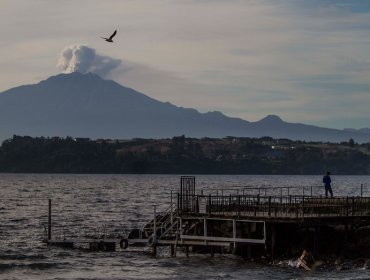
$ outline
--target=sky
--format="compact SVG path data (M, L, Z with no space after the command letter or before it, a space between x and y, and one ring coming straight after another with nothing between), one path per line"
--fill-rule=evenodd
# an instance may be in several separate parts
M124 86L132 88L162 102L169 102L179 107L194 108L200 112L219 111L228 116L255 122L269 115L277 115L286 122L307 124L336 129L370 127L370 43L370 1L356 0L244 0L62 0L0 0L0 92L18 86L37 83L51 76L75 71L96 73L104 78L113 80ZM114 43L105 42L101 37L109 37L116 29L118 34L113 38Z

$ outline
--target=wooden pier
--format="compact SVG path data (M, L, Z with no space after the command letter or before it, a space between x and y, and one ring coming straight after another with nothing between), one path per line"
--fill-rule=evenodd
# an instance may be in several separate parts
M194 250L207 250L213 255L216 250L242 254L248 258L264 255L270 256L272 262L276 256L289 253L290 248L296 247L303 242L306 249L312 252L315 259L320 252L327 250L320 246L320 238L325 239L326 233L335 226L343 226L344 230L338 241L342 245L341 251L345 250L354 229L360 226L370 224L370 197L345 197L325 198L312 195L312 187L304 187L302 194L294 193L294 188L249 188L239 189L237 194L226 194L231 189L205 194L196 192L195 177L183 175L180 179L180 189L175 198L171 198L171 204L161 213L154 206L153 219L146 224L115 236L109 235L106 230L98 233L94 236L80 233L76 236L69 236L64 232L56 233L57 229L51 221L51 200L49 200L49 219L45 229L45 235L44 242L50 245L60 245L73 248L76 243L89 244L90 250L103 251L115 251L118 245L123 250L133 245L144 244L153 248L151 253L155 254L157 246L171 246L171 254L175 256L177 247L185 247L188 253L190 248ZM275 193L269 196L266 189Z

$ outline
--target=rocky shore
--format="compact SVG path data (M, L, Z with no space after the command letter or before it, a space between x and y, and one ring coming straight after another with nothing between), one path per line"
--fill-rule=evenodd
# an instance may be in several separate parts
M347 246L344 241L345 239L345 227L343 226L328 227L327 229L321 231L321 241L319 245L319 253L315 260L311 254L307 254L305 260L312 271L316 269L323 270L336 270L359 269L370 269L370 225L365 225L349 231ZM299 258L303 250L307 248L307 239L299 243L289 249L289 255L279 257L271 263L269 264L283 266L296 266Z

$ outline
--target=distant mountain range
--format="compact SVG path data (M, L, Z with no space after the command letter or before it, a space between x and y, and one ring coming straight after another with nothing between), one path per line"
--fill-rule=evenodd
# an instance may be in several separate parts
M228 136L245 137L255 137L270 136L274 138L286 138L294 140L339 142L348 141L351 137L358 143L368 143L370 138L370 129L366 128L359 130L351 129L337 130L296 123L288 123L281 120L278 116L270 115L257 122L250 122L237 118L228 117L219 112L200 113L194 109L178 107L167 102L161 102L110 80L103 80L97 75L91 73L85 74L76 72L69 74L62 74L51 77L37 84L16 87L0 93L0 141L10 138L14 135L28 136L63 137L69 136L76 137L115 139L152 138L158 139L184 135L188 137L212 137L216 138Z

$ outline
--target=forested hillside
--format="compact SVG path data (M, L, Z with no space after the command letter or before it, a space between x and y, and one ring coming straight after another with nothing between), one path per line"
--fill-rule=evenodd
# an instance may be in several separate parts
M213 139L209 138L201 139L188 138L182 136L159 140L153 139L113 140L101 140L93 141L89 139L68 137L64 138L55 137L51 138L20 136L15 136L3 142L0 148L0 172L21 173L115 173L138 174L308 174L323 174L327 171L339 175L370 175L370 167L369 144L358 145L352 141L340 144L295 142L287 140L283 141L266 137L258 139L254 138L235 138Z

